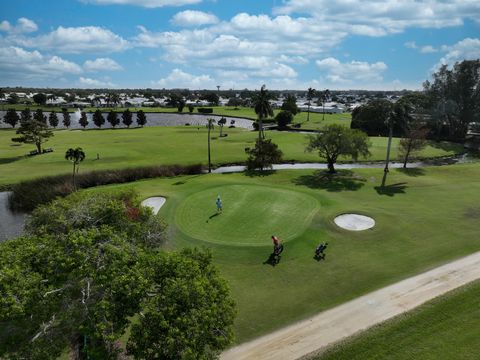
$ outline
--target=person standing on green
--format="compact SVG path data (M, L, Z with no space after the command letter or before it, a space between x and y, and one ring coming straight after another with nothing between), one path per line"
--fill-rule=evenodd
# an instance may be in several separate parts
M218 195L216 201L217 212L222 212L223 208L222 210L222 201L220 197L220 195Z

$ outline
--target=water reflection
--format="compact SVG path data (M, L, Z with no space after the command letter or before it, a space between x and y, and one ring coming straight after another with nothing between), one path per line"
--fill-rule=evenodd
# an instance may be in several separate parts
M8 205L8 192L0 192L0 242L9 239L13 238L22 234L24 228L25 214L21 213L13 213L9 210Z

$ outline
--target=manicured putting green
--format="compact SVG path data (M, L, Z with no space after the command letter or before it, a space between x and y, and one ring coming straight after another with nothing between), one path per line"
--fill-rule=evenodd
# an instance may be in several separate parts
M271 245L271 235L276 235L284 242L295 238L304 232L319 207L319 203L315 198L303 193L285 189L251 185L229 185L209 189L190 195L178 208L176 215L176 222L179 228L186 234L194 238L210 242L233 245ZM221 198L223 203L223 213L217 214L215 202L218 194Z

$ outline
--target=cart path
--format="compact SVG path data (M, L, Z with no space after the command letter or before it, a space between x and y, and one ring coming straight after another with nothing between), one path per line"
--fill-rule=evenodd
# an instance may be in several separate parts
M225 351L221 356L221 360L232 360L253 359L260 360L273 359L278 360L297 359L316 351L365 329L412 309L440 295L480 278L480 251L473 254L365 295L304 320L264 336Z

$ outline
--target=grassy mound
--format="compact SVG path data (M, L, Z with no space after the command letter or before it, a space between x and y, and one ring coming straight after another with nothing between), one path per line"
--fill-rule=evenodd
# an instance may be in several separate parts
M251 185L230 185L211 188L189 196L179 207L176 214L176 222L181 230L193 238L215 243L234 245L271 245L270 235L274 234L280 237L284 242L295 238L303 233L310 223L313 216L318 209L319 202L307 194L285 189ZM223 203L223 213L217 213L215 203L217 195L221 196Z

